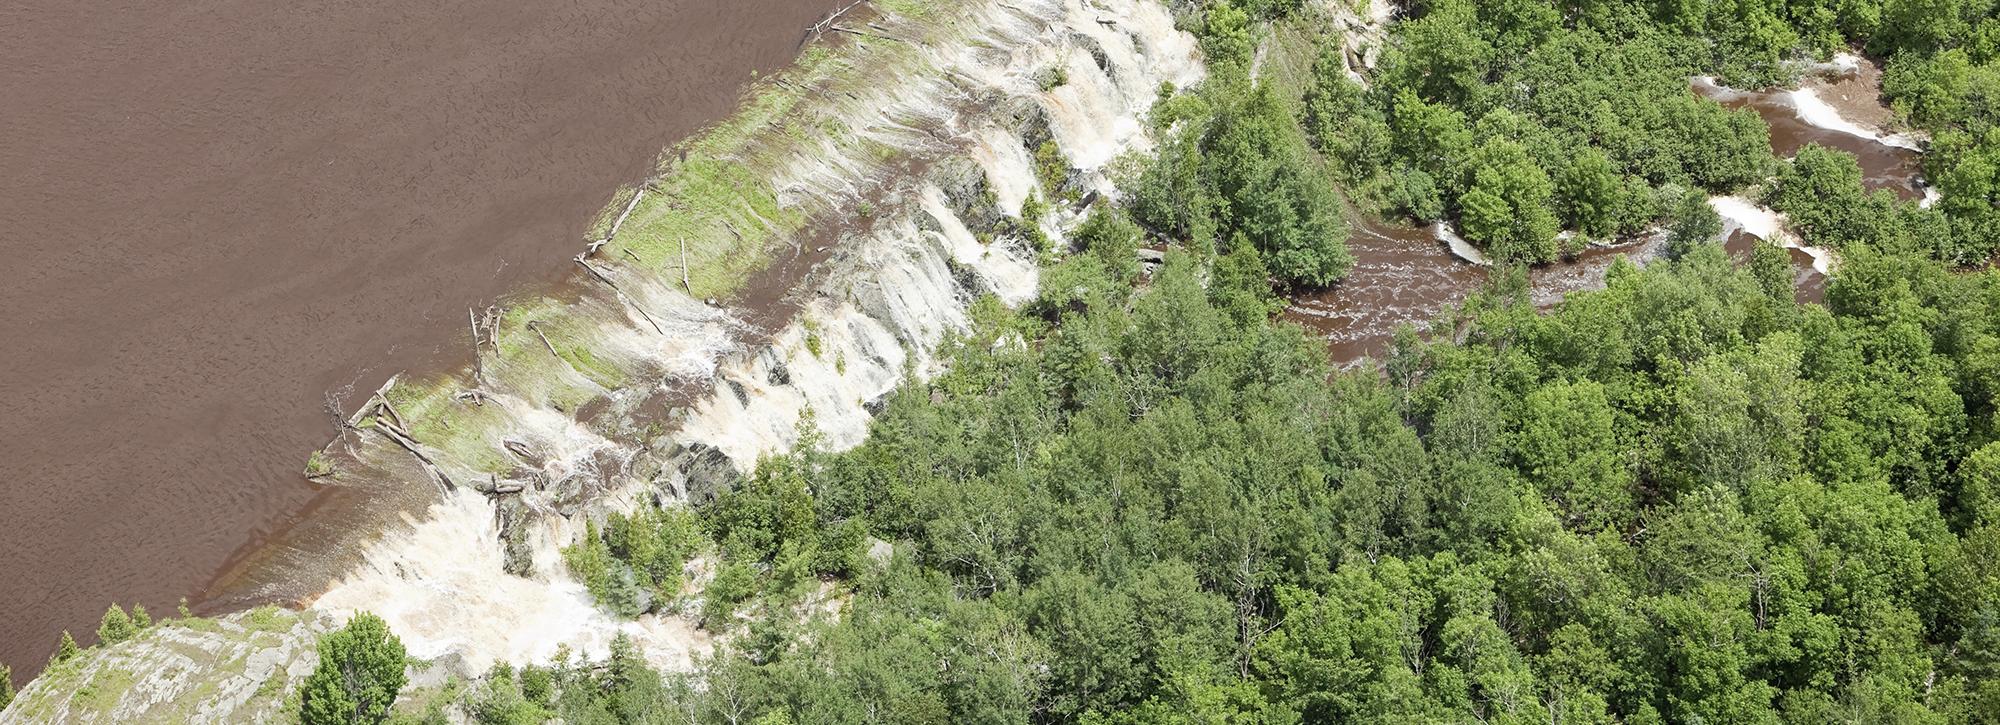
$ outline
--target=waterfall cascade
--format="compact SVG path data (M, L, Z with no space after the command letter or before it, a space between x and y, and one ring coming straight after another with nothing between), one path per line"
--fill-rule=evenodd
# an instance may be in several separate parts
M598 321L582 338L596 363L554 367L554 380L514 390L489 368L482 407L496 418L475 461L504 456L523 461L505 474L484 473L494 487L483 493L461 487L371 545L362 564L315 602L314 609L338 616L364 609L383 615L419 658L462 658L466 671L482 671L490 662L546 660L562 644L598 655L616 633L627 633L662 667L687 667L706 639L671 615L621 623L598 611L561 566L559 548L575 540L589 516L712 489L794 443L801 416L810 409L829 446L844 449L864 439L872 406L912 373L921 378L936 372L938 343L967 326L966 309L981 294L1016 305L1034 294L1038 252L1011 230L1030 194L1052 198L1031 157L1041 141L1053 142L1070 170L1060 182L1080 190L1113 191L1103 170L1117 155L1151 147L1143 117L1164 84L1187 86L1202 75L1194 39L1176 30L1167 9L1147 0L975 3L931 44L874 98L836 104L839 130L809 144L819 150L778 170L777 203L820 220L793 234L796 248L829 223L841 233L826 261L792 297L802 300L782 328L760 335L743 311L711 307L634 265L599 264L621 296L569 308ZM587 416L593 406L632 412L644 398L692 386L708 390L674 409L664 432L634 435L632 414ZM431 458L446 479L475 481L483 473L449 451ZM839 229L857 207L870 209L863 230ZM889 19L884 36L928 35ZM595 399L562 401L566 386L597 394ZM1052 85L1041 79L1054 66L1068 82Z
M383 616L415 656L470 675L498 662L545 661L563 646L599 657L617 634L628 634L656 666L686 669L710 642L682 616L656 614L625 622L597 609L559 555L596 516L704 494L749 472L761 457L789 450L809 409L828 447L845 448L863 441L874 405L906 379L935 374L939 344L968 325L968 308L981 295L1017 305L1034 295L1041 252L1019 232L1032 223L1057 240L1080 210L1056 207L1041 219L1022 219L1028 199L1117 194L1108 172L1113 159L1152 147L1145 116L1164 86L1186 87L1204 75L1196 44L1158 0L968 0L955 6L849 21L840 48L809 47L796 69L769 81L733 120L671 153L659 177L614 199L568 287L508 302L469 320L479 359L460 373L397 382L367 400L326 454L337 462L334 483L431 492L347 556L347 572L292 621L320 629L363 609ZM144 713L190 695L185 686L146 679L119 711ZM212 720L245 713L221 706ZM146 636L115 648L149 647Z

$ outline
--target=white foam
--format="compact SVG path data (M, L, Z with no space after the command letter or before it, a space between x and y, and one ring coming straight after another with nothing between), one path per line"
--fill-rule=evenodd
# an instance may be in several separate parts
M1799 118L1813 126L1870 140L1889 146L1921 151L1922 147L1914 136L1907 134L1897 134L1885 135L1855 123L1842 116L1839 111L1822 100L1815 89L1806 88L1791 91L1788 96Z
M974 143L970 151L972 158L983 168L1001 212L1018 218L1027 197L1040 191L1033 163L1019 137L997 127L987 127L974 135Z
M1725 236L1734 230L1739 230L1789 249L1798 249L1808 254L1813 260L1813 268L1822 275L1829 275L1836 262L1836 256L1830 248L1806 245L1788 229L1786 216L1741 196L1718 196L1707 199L1709 204L1725 222Z
M633 636L656 666L685 669L699 642L684 636L684 626L658 621L620 622L598 610L583 586L566 575L555 562L543 562L537 579L519 578L505 573L493 508L478 494L456 493L433 506L419 518L406 520L407 528L368 548L364 563L315 602L314 608L343 618L363 609L383 617L415 658L428 659L458 655L470 671L483 671L496 661L545 662L563 645L598 658L604 655L612 638L621 632ZM559 532L543 531L544 539Z
M1464 261L1483 266L1491 266L1490 260L1481 250L1459 235L1451 225L1445 222L1438 222L1431 227L1435 238L1445 242L1451 253Z

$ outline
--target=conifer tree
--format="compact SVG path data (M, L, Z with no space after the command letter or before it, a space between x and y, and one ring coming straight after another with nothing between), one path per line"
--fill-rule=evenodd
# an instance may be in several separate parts
M133 621L119 605L113 604L108 609L101 620L100 626L97 630L97 634L101 642L107 645L119 643L129 639L137 633L137 628Z
M67 661L80 653L80 649L70 632L66 630L62 633L57 652L53 655L51 663L58 663Z

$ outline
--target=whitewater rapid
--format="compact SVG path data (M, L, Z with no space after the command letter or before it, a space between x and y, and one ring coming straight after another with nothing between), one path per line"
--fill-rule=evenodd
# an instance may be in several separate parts
M485 403L504 419L487 444L530 448L541 460L534 481L591 479L583 506L525 484L514 519L482 493L458 490L368 545L361 564L316 600L311 608L339 618L364 609L384 616L416 657L454 661L472 673L498 662L546 661L560 647L600 656L616 635L629 635L657 666L684 670L710 642L680 614L649 615L623 622L598 610L560 562L560 549L578 539L588 518L653 503L673 506L749 472L760 458L790 449L809 410L829 448L848 448L864 440L873 407L911 375L923 379L939 371L938 345L968 327L967 308L982 295L1016 306L1034 295L1040 253L1001 219L1042 225L1058 237L1078 215L1061 209L1044 219L1019 220L1028 197L1056 198L1037 176L1032 154L1042 140L1052 141L1066 162L1070 192L1116 192L1104 171L1118 157L1152 148L1145 118L1162 85L1188 87L1204 75L1195 40L1175 28L1169 11L1151 0L969 2L948 31L884 22L892 35L929 37L914 61L890 70L877 95L836 102L837 126L851 133L808 142L793 164L774 173L779 202L839 226L864 202L874 210L864 229L843 231L792 320L766 335L748 335L744 315L689 298L671 281L611 270L629 304L598 303L590 349L615 360L643 360L650 376L641 386L702 385L710 391L683 407L663 435L639 435L550 406L544 393L580 388L614 403L639 395L560 367L541 391L490 392ZM923 161L921 172L884 179L883 149ZM503 538L510 525L526 554L525 576L510 574ZM1037 79L1056 66L1068 82L1046 89Z

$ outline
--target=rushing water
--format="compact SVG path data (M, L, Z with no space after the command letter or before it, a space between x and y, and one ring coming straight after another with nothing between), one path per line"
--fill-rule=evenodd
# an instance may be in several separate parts
M1347 242L1357 262L1349 278L1334 286L1293 296L1283 316L1328 341L1334 361L1350 366L1388 353L1396 327L1406 324L1422 325L1450 305L1461 302L1488 280L1488 269L1452 253L1440 231L1362 219ZM1889 119L1879 100L1879 68L1858 58L1844 57L1829 77L1810 78L1800 89L1735 90L1698 77L1691 82L1692 91L1728 107L1753 109L1770 127L1773 152L1787 158L1809 143L1853 153L1862 168L1864 187L1890 190L1905 199L1921 198L1925 188L1919 175L1921 156L1914 139L1872 131ZM1742 200L1719 199L1714 202L1725 218L1725 249L1743 259L1761 239L1788 243L1801 301L1822 300L1827 280L1824 257L1790 243L1779 218ZM1606 269L1621 255L1643 264L1663 251L1658 234L1608 247L1592 247L1572 258L1530 270L1530 295L1539 307L1553 306L1568 292L1602 287Z
M356 0L301 5L234 1L67 3L28 0L0 9L0 219L0 340L0 458L9 468L0 493L0 654L20 674L41 664L64 628L86 637L109 601L141 601L160 612L186 594L202 601L208 581L234 558L253 557L261 540L306 517L402 503L373 493L311 486L299 477L304 455L332 435L325 397L372 390L391 374L462 360L466 307L483 306L502 292L567 271L583 230L616 186L645 176L657 151L728 113L752 74L789 63L808 25L844 0L587 0L564 3L395 2Z
M1809 143L1853 154L1862 169L1864 187L1870 190L1887 189L1906 199L1921 198L1923 191L1920 175L1921 154L1908 139L1894 136L1880 136L1845 121L1844 109L1854 105L1846 102L1840 109L1823 100L1828 93L1823 84L1815 83L1800 89L1772 89L1744 91L1719 86L1712 79L1696 78L1691 85L1697 93L1730 108L1750 108L1759 114L1769 128L1773 151L1781 157L1790 158Z
M598 653L615 633L627 633L659 666L683 667L706 643L674 612L620 622L598 612L560 564L558 552L596 511L629 509L653 497L699 497L795 442L808 410L829 448L851 447L864 437L873 406L911 374L925 376L937 370L936 346L947 333L968 326L968 305L982 293L1016 305L1033 295L1038 277L1033 245L1011 230L1027 195L1056 196L1038 180L1029 149L1051 138L1070 167L1067 183L1110 194L1104 164L1151 143L1142 119L1164 83L1184 88L1202 76L1195 44L1153 0L1009 0L963 2L956 23L890 15L875 29L917 50L883 67L871 64L866 42L842 48L840 65L857 70L854 85L820 89L820 97L849 100L798 107L801 133L775 127L770 134L812 151L755 169L779 181L780 199L839 231L819 272L769 283L799 302L771 334L737 332L738 307L710 308L628 264L612 268L650 322L637 322L619 305L577 305L564 313L592 328L591 350L634 373L631 384L597 391L598 399L569 411L532 391L547 384L541 371L493 370L479 385L489 394L485 442L503 436L540 459L499 472L494 499L517 533L504 553L494 505L472 493L454 493L366 548L366 556L311 606L337 615L363 608L382 613L418 657L452 658L476 672L492 660L541 660L563 644ZM700 390L681 401L659 431L638 432L633 404L661 390L692 385ZM362 463L408 462L410 455L379 443L357 455ZM1036 221L1058 239L1076 219L1065 209ZM437 466L460 480L465 457L440 449ZM1051 65L1063 68L1069 81L1051 89L1035 81ZM420 491L431 488L416 472L400 478ZM495 611L537 613L518 620L494 618ZM660 362L693 373L659 375ZM865 203L872 210L863 221L851 212ZM722 345L701 344L720 328Z

